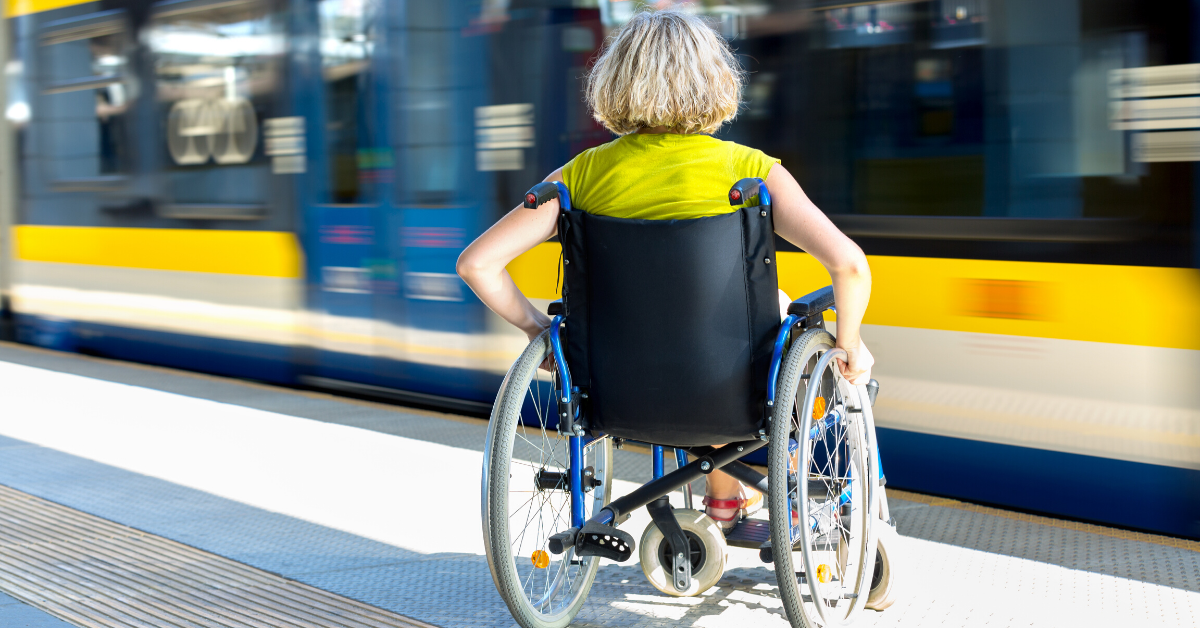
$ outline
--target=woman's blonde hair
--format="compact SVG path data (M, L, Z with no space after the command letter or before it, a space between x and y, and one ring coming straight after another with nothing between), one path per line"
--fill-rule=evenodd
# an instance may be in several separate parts
M642 128L664 127L675 133L711 133L736 116L744 75L728 44L698 16L678 11L639 12L614 35L588 75L586 93L594 118L613 133L624 135Z

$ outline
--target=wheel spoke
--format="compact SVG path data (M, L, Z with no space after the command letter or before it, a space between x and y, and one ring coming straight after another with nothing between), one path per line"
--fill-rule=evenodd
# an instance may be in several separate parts
M523 605L526 614L557 622L564 612L573 613L592 582L599 561L589 560L573 561L574 552L570 549L559 555L548 554L548 537L572 526L571 493L560 488L538 488L537 477L542 472L569 474L571 460L568 436L560 433L551 423L552 412L557 422L559 385L557 370L544 378L538 377L538 366L547 359L548 345L532 343L508 378L497 404L497 414L493 416L495 429L505 429L511 446L489 450L488 468L498 475L506 473L508 481L492 492L487 502L493 508L485 519L490 530L489 558L497 568L497 583L502 595L511 604ZM585 447L585 466L591 466L603 484L587 493L586 512L591 512L610 492L611 441L599 439ZM506 534L497 538L493 531L506 530ZM495 459L496 454L507 456L503 459Z
M862 413L847 413L847 398L854 398L827 352L834 348L834 339L822 330L809 330L792 340L777 388L796 395L790 402L790 420L772 426L770 468L774 474L783 473L790 485L771 496L773 545L785 543L790 521L779 521L786 512L781 505L798 509L800 542L792 552L776 552L776 571L794 571L798 578L780 578L781 597L794 626L840 624L850 619L849 614L862 607L856 595L863 594L862 583L869 583L869 570L865 571L867 532L871 512L865 451ZM786 436L792 436L800 447L795 453L788 453ZM806 401L811 401L809 408L817 418L805 412ZM826 423L831 416L840 416L839 421ZM772 475L771 487L781 485Z

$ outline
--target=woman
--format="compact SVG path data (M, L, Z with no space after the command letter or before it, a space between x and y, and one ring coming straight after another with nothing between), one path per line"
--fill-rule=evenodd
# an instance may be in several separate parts
M815 257L830 272L838 306L837 346L846 351L847 361L839 361L840 372L853 383L867 383L874 360L858 335L870 292L870 272L864 253L811 202L781 163L757 150L709 136L736 115L744 77L727 43L698 16L676 11L638 13L612 37L588 77L587 96L595 119L619 137L606 144L588 149L546 177L545 181L563 181L571 193L574 206L590 213L623 218L658 219L691 219L734 211L725 197L732 184L743 177L764 178L772 195L775 232ZM489 308L534 339L551 324L550 318L535 308L518 289L504 268L516 257L555 235L559 205L556 199L533 210L519 205L465 249L458 261L457 272ZM707 475L706 512L727 528L760 504L761 496L720 471Z

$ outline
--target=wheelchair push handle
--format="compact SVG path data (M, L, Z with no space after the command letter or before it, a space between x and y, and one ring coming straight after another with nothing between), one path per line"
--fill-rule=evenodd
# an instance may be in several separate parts
M559 198L561 210L566 211L571 209L569 193L564 183L557 181L539 183L530 189L524 197L523 207L530 209L535 209L545 203Z
M771 202L769 191L761 178L742 178L732 186L728 194L728 199L731 206L745 205L749 206L758 205L770 206ZM753 202L757 198L757 203Z

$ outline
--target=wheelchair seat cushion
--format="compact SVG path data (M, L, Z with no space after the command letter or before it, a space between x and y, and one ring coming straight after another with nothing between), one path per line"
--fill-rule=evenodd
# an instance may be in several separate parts
M711 445L754 437L765 426L764 399L772 344L779 320L772 223L767 208L749 207L730 214L685 220L644 220L613 218L573 211L562 214L559 229L564 248L564 297L567 361L575 383L588 392L587 419L592 429L620 437L672 446Z

